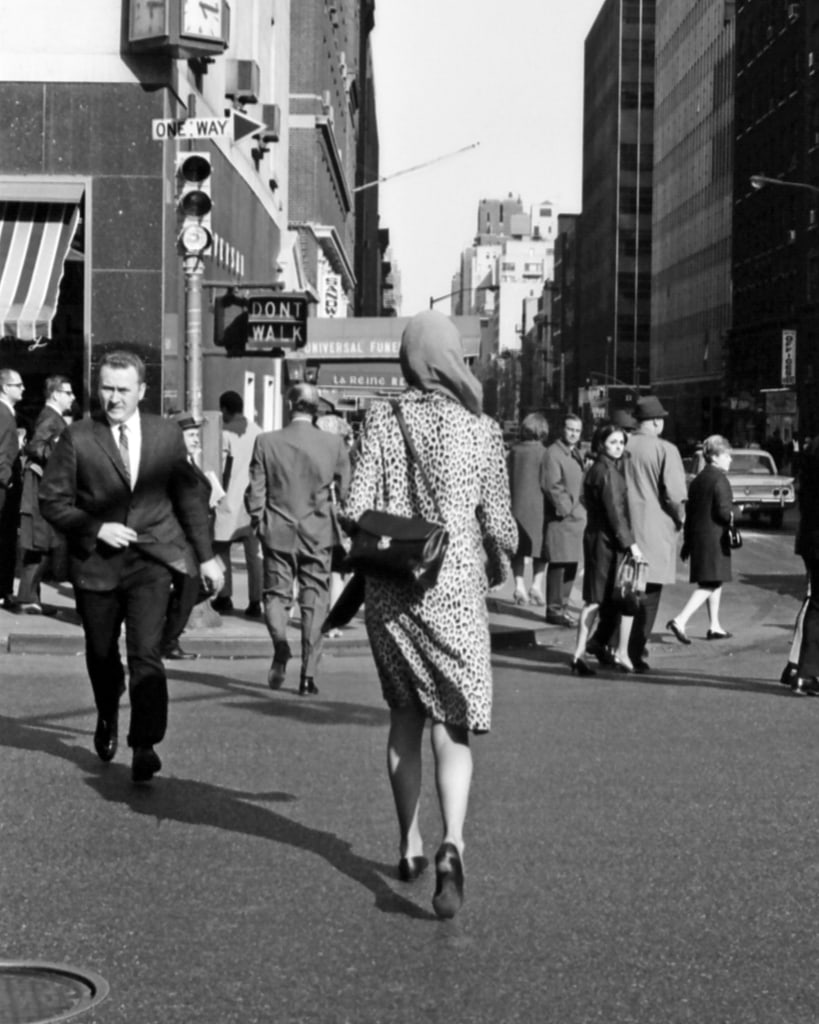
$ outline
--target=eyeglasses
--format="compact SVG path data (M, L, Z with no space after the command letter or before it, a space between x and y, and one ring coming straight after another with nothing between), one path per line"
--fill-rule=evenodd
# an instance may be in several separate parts
M4 386L9 387L15 387L24 388L24 384L21 380L20 382L9 382Z

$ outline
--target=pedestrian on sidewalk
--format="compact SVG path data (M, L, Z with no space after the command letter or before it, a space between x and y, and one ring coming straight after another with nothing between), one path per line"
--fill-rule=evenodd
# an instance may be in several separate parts
M310 383L298 383L289 390L288 398L291 420L282 430L263 433L257 438L249 470L249 482L245 500L252 527L261 540L264 562L263 588L265 621L273 643L273 658L268 674L268 685L275 690L282 686L291 652L287 637L289 614L294 601L294 582L298 582L298 599L301 615L301 668L299 694L303 696L319 694L315 680L321 651L321 629L328 611L333 529L331 492L334 483L342 500L346 494L350 476L350 462L344 438L321 430L313 424L319 408L319 390Z
M685 630L689 619L703 604L707 604L709 626L706 637L709 641L731 637L720 624L720 607L723 583L731 580L731 550L727 532L733 521L732 490L726 475L731 465L731 445L722 435L712 435L704 440L703 453L706 464L689 486L681 554L682 561L690 560L690 580L696 587L682 610L667 623L667 628L684 646L692 643Z
M105 353L99 366L99 413L68 426L48 461L40 489L40 504L44 517L68 538L71 578L85 637L86 662L98 714L93 744L100 759L108 763L117 750L119 701L125 689L125 674L119 652L120 630L125 625L131 716L127 742L132 749L132 781L147 782L162 766L155 747L164 739L167 725L168 693L160 646L173 571L188 571L217 592L223 581L222 569L214 557L208 527L208 510L189 465L180 427L159 416L139 411L146 390L144 361L133 352L122 350Z
M547 457L544 467L543 489L545 494L545 555L548 566L546 577L546 623L575 629L578 623L569 610L569 599L582 555L583 538L587 517L582 498L583 482L585 470L583 458L578 447L582 432L582 422L578 414L568 413L563 418L560 437L547 448Z
M807 592L795 622L789 659L781 677L782 683L790 686L796 696L819 695L819 441L804 445L799 462L799 484L798 489L799 519L795 543L795 552L802 557L807 575Z
M622 671L634 672L634 666L629 656L628 647L634 617L621 614L614 604L613 593L618 562L629 551L636 561L643 557L631 526L625 478L620 464L624 456L626 439L624 429L606 423L595 432L592 449L596 454L595 461L586 473L583 490L583 500L588 514L583 543L584 549L583 605L578 622L576 644L571 666L572 674L587 676L596 674L586 660L589 636L600 607L613 608L615 621L619 615L618 641L611 662Z
M182 648L180 638L196 605L210 596L198 576L191 576L185 573L174 572L167 613L160 646L161 656L166 660L191 660L196 658L195 654ZM175 413L171 418L182 430L189 465L195 479L202 500L207 504L209 531L212 540L216 503L223 492L211 472L212 479L201 470L197 461L201 453L201 422L190 412Z
M492 693L487 587L502 584L519 540L512 512L502 434L497 424L481 412L481 387L465 365L460 335L452 321L434 310L414 315L401 335L400 364L408 387L398 401L420 461L433 486L450 544L436 584L428 590L391 578L366 577L365 623L390 717L387 751L389 776L399 824L399 879L411 882L427 868L419 820L422 766L421 749L425 722L430 719L436 782L444 833L436 855L435 913L443 919L455 915L463 902L463 833L472 776L470 733L487 733L491 727ZM409 466L406 443L389 402L374 402L367 414L344 515L353 523L369 509L430 519L436 516L434 500L424 486L417 468Z
M549 433L548 421L542 413L536 412L528 414L521 423L520 440L509 452L507 462L513 515L518 525L519 537L517 550L512 560L512 572L515 580L514 601L517 605L545 605L544 587L546 568L544 537L544 470L546 459L546 443ZM527 594L525 581L525 566L528 561L532 566L532 580Z
M48 572L54 580L61 575L65 556L65 539L44 519L39 506L39 490L42 477L49 458L67 425L64 415L71 410L74 400L73 386L67 376L57 374L47 378L45 385L45 404L37 418L32 435L23 450L25 462L20 510L20 532L19 541L22 552L21 576L17 596L17 609L28 614L44 614L41 599L41 583Z
M222 591L212 602L213 610L223 614L234 610L232 579L231 552L234 543L242 543L248 583L248 604L244 614L250 618L262 618L262 562L259 541L251 527L243 499L249 482L249 469L256 439L261 433L261 429L244 415L243 398L236 391L225 391L219 399L222 420L221 453L222 486L225 493L217 506L214 528L214 549L223 564L225 581Z
M2 368L0 372L0 601L7 610L15 610L14 584L17 556L18 525L21 494L21 479L22 473L20 444L15 408L23 397L25 386L19 372L10 368Z

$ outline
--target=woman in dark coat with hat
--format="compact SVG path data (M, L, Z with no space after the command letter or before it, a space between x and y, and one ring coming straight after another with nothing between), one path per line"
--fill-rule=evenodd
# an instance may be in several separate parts
M667 623L667 628L683 645L692 643L686 633L687 621L706 602L709 618L708 640L724 639L731 635L722 628L719 618L722 584L731 580L731 551L728 540L728 528L732 520L733 512L731 488L726 475L731 463L730 443L721 435L712 435L705 440L702 450L707 464L693 481L689 489L684 528L684 541L680 556L685 560L690 556L690 582L696 583L696 587L682 611Z
M518 525L519 538L518 549L512 560L512 570L515 582L514 601L520 605L532 604L541 605L545 604L544 587L546 566L544 532L545 528L544 479L548 459L546 446L549 430L547 418L542 413L531 413L522 420L519 442L509 452L507 462L513 515ZM525 564L527 559L532 561L532 580L528 595L525 584Z

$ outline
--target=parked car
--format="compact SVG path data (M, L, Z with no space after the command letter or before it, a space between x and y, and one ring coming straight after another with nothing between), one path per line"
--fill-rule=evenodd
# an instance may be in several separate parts
M773 457L763 449L732 449L732 461L728 476L732 491L733 502L738 513L748 513L752 522L757 522L763 514L769 516L772 526L777 527L782 525L785 510L795 505L796 497L793 477L779 474ZM706 464L701 450L684 461L688 484Z

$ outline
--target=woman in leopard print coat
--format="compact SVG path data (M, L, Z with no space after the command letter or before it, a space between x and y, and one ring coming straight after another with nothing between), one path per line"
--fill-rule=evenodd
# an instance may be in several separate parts
M502 435L496 423L480 412L480 386L464 365L460 338L452 321L432 310L413 317L402 336L401 363L409 387L398 400L411 436L435 492L451 541L436 585L425 592L409 583L374 577L366 579L365 621L383 692L391 714L387 761L400 827L399 877L410 881L426 867L418 819L421 778L421 741L426 718L432 721L432 742L443 825L443 841L436 858L437 886L433 904L440 917L455 914L462 900L463 828L473 768L468 733L486 733L491 726L492 685L488 615L485 600L488 587L503 582L519 538L511 507ZM435 507L416 468L411 468L402 434L388 402L374 403L367 416L344 513L353 522L369 508L436 519Z

